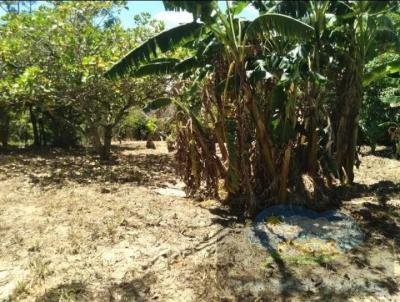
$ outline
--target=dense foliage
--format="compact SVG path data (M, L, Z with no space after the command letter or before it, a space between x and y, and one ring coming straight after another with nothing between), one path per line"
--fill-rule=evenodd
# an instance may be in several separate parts
M10 138L15 141L27 141L32 137L35 146L52 145L64 147L73 146L89 140L104 158L109 158L111 137L133 106L142 107L147 99L157 97L157 86L162 82L156 77L145 79L124 78L117 81L111 81L104 78L103 74L112 61L116 61L125 52L163 29L163 23L150 20L150 14L143 14L135 17L136 27L131 30L124 29L119 19L115 17L118 10L123 9L123 3L115 2L62 2L43 5L32 11L17 11L13 9L2 18L0 46L1 67L0 76L0 116L2 127L2 143L6 146Z
M289 194L303 191L307 180L312 182L315 191L332 186L336 179L351 184L354 178L353 166L358 162L356 148L359 136L359 121L364 95L366 99L362 124L365 130L372 125L368 115L368 106L374 107L374 96L381 103L381 94L388 91L371 86L385 75L399 73L399 60L384 53L398 52L398 3L390 1L240 1L226 2L227 10L222 10L216 1L200 2L176 1L164 1L166 10L186 10L194 14L194 23L181 25L156 35L140 46L132 50L106 73L110 79L129 73L139 76L154 74L167 74L177 76L181 81L168 94L147 106L153 110L172 103L177 107L177 154L181 174L187 185L188 192L193 193L205 187L208 194L218 196L220 179L231 197L244 197L244 209L251 214L266 201L286 201ZM160 61L157 56L179 46L186 46L192 50L191 56L179 61L172 57ZM254 5L261 14L251 22L237 16L247 5ZM232 202L237 203L237 198L231 198ZM389 114L387 118L397 117ZM364 86L368 88L364 94Z
M126 30L117 16L126 1L47 1L1 1L0 6L5 12L0 22L0 143L5 147L11 142L39 147L49 145L67 147L90 143L104 160L109 158L112 138L154 139L162 137L175 142L178 170L186 184L189 195L200 192L219 197L222 182L233 204L252 214L266 202L281 202L312 187L314 200L335 183L352 184L354 177L354 167L357 163L357 144L367 143L373 146L379 143L393 144L395 152L400 152L399 80L400 68L399 45L399 8L397 1L226 1L226 10L216 1L163 1L167 10L184 10L193 14L193 22L165 30L162 23L152 20L149 14L135 15L136 27ZM241 14L250 5L260 13L256 20L246 20Z

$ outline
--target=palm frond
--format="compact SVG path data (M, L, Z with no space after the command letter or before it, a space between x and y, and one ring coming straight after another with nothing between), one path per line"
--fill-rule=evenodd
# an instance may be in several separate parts
M141 66L137 69L132 72L132 76L137 77L141 77L151 75L162 75L169 74L173 72L174 72L176 64L179 62L179 59L171 58L166 58L164 59L160 59L154 60L147 64Z
M250 2L245 0L235 0L237 1L232 1L232 6L230 8L232 14L234 15L238 15L248 6Z
M369 13L374 14L379 13L388 9L389 8L392 1L384 0L376 0L374 1L370 1L366 2L367 9Z
M148 62L153 57L157 56L157 54L172 50L191 39L192 39L198 35L203 25L198 23L187 23L189 24L180 25L162 32L151 38L136 48L132 50L119 61L110 68L105 74L106 77L113 78L117 76L121 76L129 72L134 68L138 66L142 63Z
M186 11L192 14L195 21L198 17L199 18L204 21L208 21L208 20L212 19L212 12L218 5L218 1L213 0L205 1L191 1L169 0L163 0L164 8L168 11Z
M364 75L363 84L365 86L366 86L373 82L391 74L397 73L400 72L400 60L396 60L388 63L383 64L373 69Z
M267 13L262 15L258 17L252 22L251 22L246 31L246 36L251 39L264 38L265 34L266 36L271 37L274 35L280 35L289 38L304 40L312 37L314 31L312 27L300 21L288 16L284 15L271 13Z
M175 65L175 71L179 73L183 73L198 67L200 66L199 61L196 56L194 56L184 59Z

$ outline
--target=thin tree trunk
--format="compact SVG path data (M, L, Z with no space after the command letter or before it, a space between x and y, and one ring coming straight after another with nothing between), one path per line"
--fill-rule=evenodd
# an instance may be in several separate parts
M232 118L226 118L226 140L228 155L228 166L226 175L225 180L225 187L229 194L228 198L234 197L239 193L240 189L240 183L239 160L239 155L237 151L237 137L236 137L238 125L237 124L237 120Z
M308 154L308 163L307 167L309 174L313 177L315 177L317 171L318 163L318 135L317 131L316 110L314 107L311 112L311 114L309 124L309 128L308 139L309 143Z
M34 146L39 147L40 147L41 144L40 139L37 123L37 120L35 114L33 110L33 106L31 105L29 105L30 120L32 125L33 132L34 138Z
M292 147L292 143L290 140L288 144L284 153L282 166L280 178L279 192L278 195L279 202L285 202L287 199L287 190L289 171L290 163Z
M309 102L309 108L310 112L308 135L308 141L309 145L308 149L307 168L308 172L312 177L316 176L318 165L318 134L317 130L318 124L318 115L319 105L318 107L319 100L317 92L317 86L313 83L307 83L312 86L310 87ZM316 26L315 31L315 41L314 60L312 66L315 72L320 72L320 48L321 50L320 32L321 28L318 26Z
M40 119L38 120L39 130L39 134L40 140L43 146L46 146L47 144L47 139L45 133L43 121L44 120Z
M219 125L215 125L214 133L222 156L222 158L224 161L228 161L228 156L229 158L228 152L226 148L223 139L222 131L224 130L220 129Z
M228 152L225 146L224 141L225 134L224 127L224 122L222 118L221 120L221 116L223 115L221 107L218 104L217 98L212 90L209 92L207 88L205 91L205 96L206 96L204 104L205 109L207 112L211 120L211 123L215 125L213 133L217 141L222 157L225 162L228 160ZM219 120L216 119L211 109L211 104L210 100L213 100L217 109L218 113Z
M310 93L309 100L309 111L308 126L307 124L308 131L307 135L308 145L306 157L307 169L308 173L313 177L315 177L317 172L318 164L318 129L317 131L318 125L318 100L316 94L315 87L313 86Z
M0 141L3 147L7 147L8 146L9 134L9 130L10 120L5 108L1 115L0 126Z
M253 216L256 212L257 208L257 204L253 189L251 183L250 176L251 178L251 170L250 157L251 147L249 144L250 139L249 138L250 134L248 125L243 104L239 104L237 112L238 128L238 150L240 166L240 177L242 186L242 190L246 195L246 215Z
M102 150L101 157L103 160L109 160L110 158L111 149L112 133L112 129L113 129L111 125L108 125L104 127L104 139L103 146Z
M97 127L93 125L91 125L88 130L88 134L92 145L95 149L98 154L101 155L102 149L103 149L101 141Z

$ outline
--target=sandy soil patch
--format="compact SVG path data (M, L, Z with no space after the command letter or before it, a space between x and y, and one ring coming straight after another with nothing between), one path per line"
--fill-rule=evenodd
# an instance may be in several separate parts
M42 153L20 152L0 154L0 301L280 301L298 301L327 299L341 301L366 297L396 301L400 300L398 292L399 277L397 273L399 244L399 225L400 162L377 156L366 155L356 176L360 186L343 199L343 207L363 226L368 236L364 245L328 263L295 263L275 256L270 262L271 254L250 243L245 236L246 224L227 214L213 201L195 202L176 193L182 189L174 174L173 159L163 143L157 143L157 150L144 149L145 142L135 143L127 142L115 149L116 159L108 166L83 151L65 152L57 150Z

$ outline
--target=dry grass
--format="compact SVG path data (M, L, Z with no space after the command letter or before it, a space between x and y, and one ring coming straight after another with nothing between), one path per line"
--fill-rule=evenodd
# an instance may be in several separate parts
M230 301L254 301L259 294L252 294L242 299L242 288L254 289L257 282L269 286L279 281L279 276L272 276L267 279L262 264L267 255L244 240L243 231L246 225L213 214L209 211L219 206L212 200L196 203L188 199L157 194L155 189L177 182L172 165L173 160L163 144L157 144L157 150L146 150L143 143L124 143L116 152L114 163L106 165L85 152L8 153L0 156L0 300L19 301L214 301L224 296ZM356 175L365 184L374 185L377 181L372 172L380 165L386 172L379 171L379 181L386 181L389 189L384 191L372 189L371 194L355 197L351 200L376 204L385 199L388 204L395 203L399 196L396 187L400 183L399 173L393 171L400 168L399 162L369 156L368 162ZM385 213L391 217L399 213L395 208L385 208ZM395 287L382 275L382 288ZM345 272L345 268L339 267L340 274ZM235 282L228 284L235 275ZM372 242L376 249L380 244ZM384 236L378 232L373 236ZM390 190L390 184L396 186Z
M2 156L0 164L0 237L0 271L4 271L4 285L0 282L0 301L10 295L10 300L20 301L107 301L111 299L124 301L123 297L134 293L138 298L150 295L161 296L178 301L187 301L194 293L190 286L176 282L175 278L183 278L190 273L190 263L182 260L179 265L186 270L170 272L165 268L178 258L170 259L165 255L179 255L181 250L189 249L204 238L213 217L207 210L196 207L189 201L179 198L159 195L153 191L167 181L176 182L171 165L171 157L162 146L155 150L146 150L139 144L130 144L119 149L119 155L112 165L105 166L90 155L65 153L23 154L19 153ZM145 290L128 285L131 280L144 278L150 272L160 277L160 286ZM180 233L189 227L197 228L195 237L186 237ZM160 173L164 164L166 172Z

